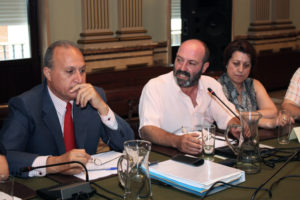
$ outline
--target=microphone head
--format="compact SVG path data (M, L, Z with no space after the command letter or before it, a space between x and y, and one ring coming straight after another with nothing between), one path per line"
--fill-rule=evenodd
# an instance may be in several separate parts
M207 88L209 92L213 95L215 95L214 91L210 88Z

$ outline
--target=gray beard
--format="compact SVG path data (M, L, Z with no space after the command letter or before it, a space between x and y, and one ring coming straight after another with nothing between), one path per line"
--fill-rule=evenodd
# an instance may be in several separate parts
M187 80L184 80L179 78L175 76L175 72L174 75L175 79L179 87L186 88L191 87L197 84L200 78L202 73L200 69L200 71L198 73L191 77Z

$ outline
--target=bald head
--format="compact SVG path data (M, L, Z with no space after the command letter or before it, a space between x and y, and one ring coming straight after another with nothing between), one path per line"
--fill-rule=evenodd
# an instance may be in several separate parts
M183 42L178 50L178 54L182 51L186 51L192 54L196 57L200 57L202 61L202 63L204 63L208 61L210 54L209 50L206 44L200 40L196 39L191 39Z

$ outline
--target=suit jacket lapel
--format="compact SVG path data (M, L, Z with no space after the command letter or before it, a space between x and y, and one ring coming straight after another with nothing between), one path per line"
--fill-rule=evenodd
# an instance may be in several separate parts
M42 108L42 112L43 120L45 124L49 131L50 132L52 133L54 137L56 142L56 146L58 150L59 155L65 153L65 147L64 142L63 135L57 114L55 108L48 92L46 81L44 83L43 97Z

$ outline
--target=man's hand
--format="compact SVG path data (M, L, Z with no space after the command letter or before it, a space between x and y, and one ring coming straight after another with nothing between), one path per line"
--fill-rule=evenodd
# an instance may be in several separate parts
M7 160L5 156L0 154L0 164L1 162L0 169L0 175L1 173L2 177L0 177L0 181L2 180L6 180L9 176L9 170Z
M164 146L169 146L177 149L185 153L194 154L192 155L198 154L202 152L202 148L201 141L198 139L199 135L198 133L192 133L181 135L176 135L172 133L166 131L158 127L149 125L145 126L140 129L141 138L145 140L151 141L153 143Z
M89 160L91 156L89 154L88 155L84 149L74 149L60 156L49 156L47 160L47 165L65 162L76 161L78 161L86 165ZM59 173L71 175L80 173L84 170L82 166L80 164L74 163L73 164L69 164L52 167L48 167L47 169L47 173Z
M191 154L198 154L202 152L202 147L201 142L198 137L199 137L199 134L195 133L191 133L189 134L185 134L181 136L180 137L177 147L181 152L183 152Z
M97 92L92 85L88 83L83 83L85 84L80 84L76 85L72 88L71 92L73 92L77 91L76 104L81 106L82 108L86 106L88 102L96 109L97 109L100 114L102 115L106 115L108 112L108 107L107 105Z
M241 132L242 131L238 128L232 128L230 131L235 138L239 139ZM231 125L240 125L240 120L237 118L235 117L233 118L228 122L227 127L229 127Z

